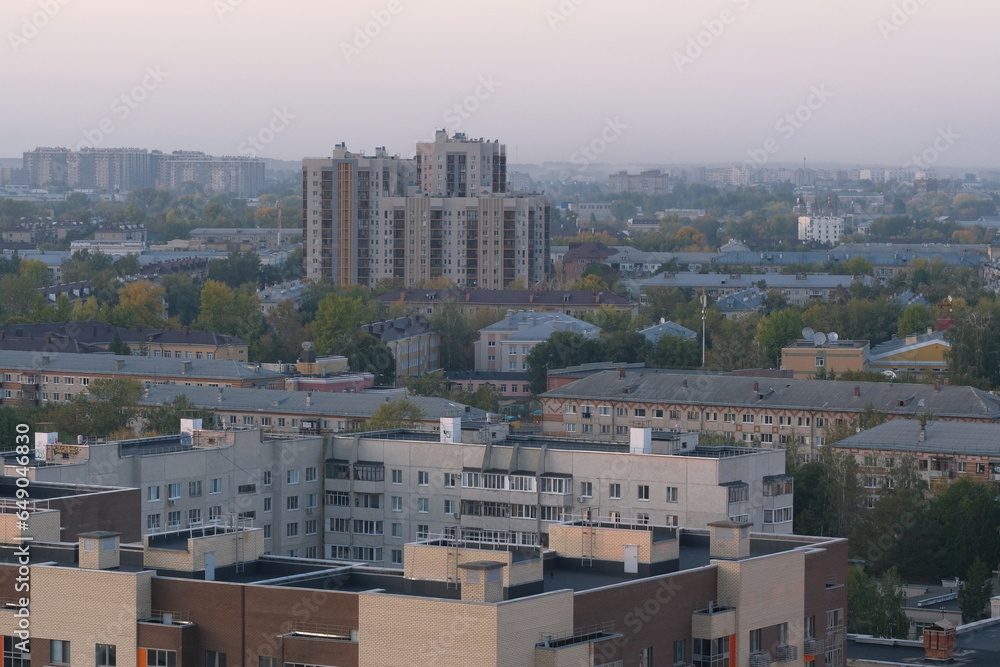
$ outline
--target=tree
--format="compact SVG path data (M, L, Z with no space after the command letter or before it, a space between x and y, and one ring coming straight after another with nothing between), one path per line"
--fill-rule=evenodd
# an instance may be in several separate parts
M122 339L117 328L116 328L114 336L107 349L113 354L121 356L127 356L131 355L131 348Z
M37 290L29 278L18 274L8 274L0 278L0 321L7 322L28 322L35 321L40 314L45 304L42 296Z
M164 277L161 282L167 306L167 313L169 317L176 317L181 325L190 325L198 316L201 288L190 274L172 274Z
M645 361L651 348L651 344L644 335L636 331L616 331L606 336L602 336L603 358L608 361L630 363Z
M391 400L387 398L385 403L381 404L365 423L365 428L369 430L387 430L411 428L425 419L424 412L416 402L406 398Z
M909 621L903 609L905 602L904 583L893 567L886 573L881 582L877 582L859 566L850 566L848 573L848 632L886 638L907 638L909 631Z
M549 369L561 368L586 363L601 361L604 356L602 346L598 340L586 337L580 333L572 331L556 331L548 339L534 346L528 355L527 362L532 392L537 395L543 393L547 387L547 373Z
M662 335L652 348L650 355L651 363L655 366L665 368L697 368L700 364L700 346L697 339L688 339L678 336Z
M303 325L293 303L289 298L278 303L265 318L265 327L266 331L261 338L262 359L273 362L278 361L290 362L299 358L302 343L309 340L310 332L309 327Z
M140 325L151 328L162 327L166 325L166 310L164 306L165 288L144 280L128 283L119 290L118 308L125 312L130 322L130 326Z
M147 410L143 415L145 434L155 433L160 434L171 434L179 432L181 419L201 419L207 424L211 424L213 416L211 411L198 409L186 396L182 394L163 404Z
M944 336L952 344L947 354L949 365L949 378L956 384L966 384L988 389L1000 386L1000 304L983 303L956 319L955 324Z
M405 385L410 393L421 396L442 396L445 392L445 375L444 371L434 371L418 376L413 376L405 378Z
M763 347L755 338L759 317L755 314L723 320L717 333L711 335L712 347L705 364L710 368L720 370L730 370L763 367L769 363Z
M128 378L99 378L91 381L86 391L75 395L64 405L60 420L61 430L90 437L105 437L117 431L127 429L139 412L138 401L145 395L145 388L140 381Z
M847 537L851 534L859 516L862 497L862 491L858 477L857 464L852 456L833 452L830 448L826 447L821 450L820 460L798 466L793 473L795 481L794 489L795 531L801 534Z
M205 283L201 290L199 315L194 325L200 329L225 333L235 333L236 321L238 315L235 308L236 302L236 296L233 290L223 282L209 279Z
M769 362L774 361L776 366L780 366L780 357L782 349L801 336L802 326L802 319L798 311L790 309L786 309L771 314L760 319L757 326L756 341L760 343Z
M255 251L231 251L225 259L214 259L209 262L208 269L208 278L222 282L235 289L246 283L257 285L260 279L261 265L260 259Z
M312 325L312 331L317 353L324 354L333 351L336 339L356 330L363 324L371 321L372 309L359 297L348 297L330 293L320 301L316 317Z
M969 569L965 580L959 593L959 605L962 613L963 623L969 623L983 619L989 615L988 608L992 594L991 570L982 558L977 557Z
M372 373L375 377L375 384L381 386L394 386L396 376L396 363L392 352L384 342L359 330L339 336L331 345L333 353L347 357L349 368L355 372L365 372Z

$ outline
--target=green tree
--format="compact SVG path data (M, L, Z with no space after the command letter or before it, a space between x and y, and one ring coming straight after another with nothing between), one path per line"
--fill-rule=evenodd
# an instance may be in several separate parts
M527 362L532 392L536 395L543 393L547 386L547 370L600 361L604 357L601 342L574 331L556 331L548 339L534 346L528 355Z
M445 372L442 370L426 373L420 376L412 376L404 378L406 387L410 393L420 396L442 396L446 393L445 384Z
M381 404L365 423L365 429L374 431L412 428L425 419L424 412L416 402L405 398L391 400L387 398L385 403Z
M246 283L257 285L260 279L261 267L260 259L255 251L231 251L225 259L214 259L209 262L208 269L208 278L222 282L235 289Z
M33 322L39 319L45 304L44 299L35 287L30 278L17 274L8 274L0 277L0 321L6 322Z
M199 315L195 323L196 327L203 330L234 334L238 317L236 309L236 294L229 286L222 282L210 279L206 281L201 290Z
M331 345L333 353L347 357L349 368L355 372L365 372L372 373L375 377L375 383L379 386L391 386L395 385L396 369L396 363L393 355L386 343L359 330L339 336Z
M211 411L199 409L184 395L179 395L160 406L146 410L142 415L144 423L143 431L147 434L154 433L163 435L176 433L180 432L180 419L202 419L205 424L212 424L213 415Z
M790 309L786 309L771 314L760 319L757 326L756 340L763 348L764 353L769 362L775 362L775 367L780 366L781 350L801 336L802 326L802 318L798 311Z
M112 340L108 346L108 350L113 354L123 356L127 356L131 355L131 348L122 339L117 328Z
M977 557L969 569L965 580L959 594L959 603L964 624L987 618L989 614L988 607L993 593L990 568L982 558Z
M848 573L848 631L852 633L870 635L883 638L907 638L909 631L909 621L903 609L905 602L904 583L894 568L890 568L879 583L859 566L850 566Z
M722 320L718 332L711 335L712 346L706 364L709 368L719 370L728 370L764 367L769 364L764 347L755 339L759 317L755 314Z
M262 360L274 362L290 362L299 358L302 343L309 340L310 332L309 327L303 325L292 301L285 300L278 303L265 318L265 333L261 336Z
M983 302L956 319L955 324L945 335L951 346L946 355L949 362L949 377L954 384L966 384L988 389L1000 386L1000 304Z
M312 325L312 331L317 353L324 354L333 351L336 339L356 330L363 324L371 321L373 313L371 308L359 297L348 297L335 294L329 294L320 301L316 317Z
M931 309L921 304L914 304L907 307L900 316L897 326L897 334L900 339L915 333L920 334L924 333L929 326L933 326L935 321L934 315Z
M651 345L644 335L635 331L615 331L609 335L601 337L603 352L603 358L608 361L628 363L645 361L651 349Z
M688 339L678 336L662 335L652 348L650 355L651 362L654 366L664 368L697 368L701 362L699 341L695 339Z
M190 274L172 274L165 276L160 283L165 291L164 296L167 306L167 313L169 317L176 317L181 325L189 325L198 317L201 287Z
M59 421L62 431L83 435L89 437L105 437L128 428L140 411L138 401L145 395L145 388L140 381L128 378L99 378L91 381L86 391L75 395L64 405Z

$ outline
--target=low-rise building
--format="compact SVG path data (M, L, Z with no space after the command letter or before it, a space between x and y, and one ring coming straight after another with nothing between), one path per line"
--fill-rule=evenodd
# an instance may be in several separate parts
M293 236L301 236L301 230L280 230L276 228L257 228L201 228L193 229L189 235L190 239L204 243L209 248L228 251L254 251L259 252L279 249L283 244L291 242Z
M723 433L739 442L759 442L765 446L797 443L800 456L807 460L824 444L829 428L852 421L868 408L884 413L891 419L914 419L929 413L943 421L1000 423L1000 399L989 392L963 386L896 383L801 380L782 377L760 377L624 369L594 373L541 395L543 433L581 432L584 423L590 423L593 437L604 440L623 439L632 426L649 426L655 429L676 428L691 431Z
M913 457L916 461L918 473L928 482L947 481L967 477L982 482L1000 484L1000 450L996 447L1000 438L1000 424L965 423L946 421L905 420L891 420L830 445L834 450L853 456L859 465L859 473L870 498L877 498L881 490L889 487L893 471L905 457Z
M139 401L141 405L159 406L183 394L199 409L208 410L214 412L216 425L221 428L259 428L276 433L304 434L358 431L383 403L397 399L401 395L378 392L293 391L270 389L249 389L162 384L149 386L145 397ZM487 414L482 410L442 398L413 396L407 398L422 411L422 418L415 421L436 426L442 417L460 417L468 419L483 419Z
M448 371L445 379L448 390L460 388L470 392L474 392L484 385L493 385L505 399L522 400L531 398L530 375L525 372L502 372Z
M804 306L815 301L828 300L839 291L848 289L857 282L867 286L873 285L872 276L858 276L823 274L730 274L678 272L661 274L639 282L643 303L648 289L660 287L671 287L696 290L714 298L719 298L735 292L740 292L756 287L766 290L773 290L784 296L790 305Z
M420 289L396 289L376 297L376 301L390 307L413 308L420 316L433 314L446 304L453 303L466 313L473 313L485 311L496 311L498 320L506 310L521 310L528 309L538 312L558 312L575 317L582 317L589 312L595 312L602 308L611 308L617 311L629 311L633 317L638 313L638 304L629 298L608 291L596 292L581 290L543 290L539 289L519 290L455 289L446 290Z
M480 338L475 344L475 371L523 372L528 369L527 358L534 346L546 340L557 331L573 331L589 338L596 338L600 332L600 327L560 313L525 311L509 311L504 319L480 330Z
M681 338L688 340L695 340L699 335L695 332L671 321L665 321L661 319L661 323L639 330L640 333L655 346L662 336L669 336Z
M798 221L798 241L816 241L833 245L839 242L844 233L844 218L831 216L799 216Z
M909 335L879 344L870 350L868 368L875 371L891 371L895 373L905 372L918 373L931 372L937 374L944 373L949 369L948 354L952 344L945 338L945 332L928 329L927 333Z
M780 369L791 370L795 379L811 379L820 376L835 376L846 371L860 371L867 370L870 356L869 344L868 340L840 340L832 333L829 337L824 334L819 339L800 339L781 350Z
M396 377L417 376L440 369L440 335L424 320L419 317L399 317L389 320L366 324L361 327L362 331L385 343L393 354L396 364Z

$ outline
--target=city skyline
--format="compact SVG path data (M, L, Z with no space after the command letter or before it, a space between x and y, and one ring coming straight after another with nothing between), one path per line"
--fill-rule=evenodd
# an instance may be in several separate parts
M591 164L800 164L891 165L934 168L987 167L995 164L989 109L994 93L974 88L975 73L995 62L987 31L1000 8L981 0L947 5L917 0L883 2L839 1L818 6L789 1L725 0L693 6L638 1L626 8L599 1L566 0L538 3L514 0L501 6L463 5L454 0L379 0L342 7L307 1L308 21L296 21L293 37L284 37L278 10L257 0L181 0L166 5L123 7L105 0L89 2L15 0L9 3L4 60L10 98L22 101L8 110L11 131L0 142L0 155L14 157L37 146L96 147L134 146L291 160L328 156L339 141L355 152L379 147L408 158L416 141L428 141L436 128L505 142L511 164L562 162L584 169ZM973 93L976 104L954 104Z

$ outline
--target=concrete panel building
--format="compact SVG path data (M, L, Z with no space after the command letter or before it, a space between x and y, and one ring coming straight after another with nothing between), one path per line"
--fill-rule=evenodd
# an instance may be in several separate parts
M530 311L508 311L505 318L480 330L479 340L475 342L475 370L483 372L527 372L527 357L535 346L546 340L557 331L570 331L579 333L589 338L596 338L600 332L600 327L558 312L548 312L538 313Z

